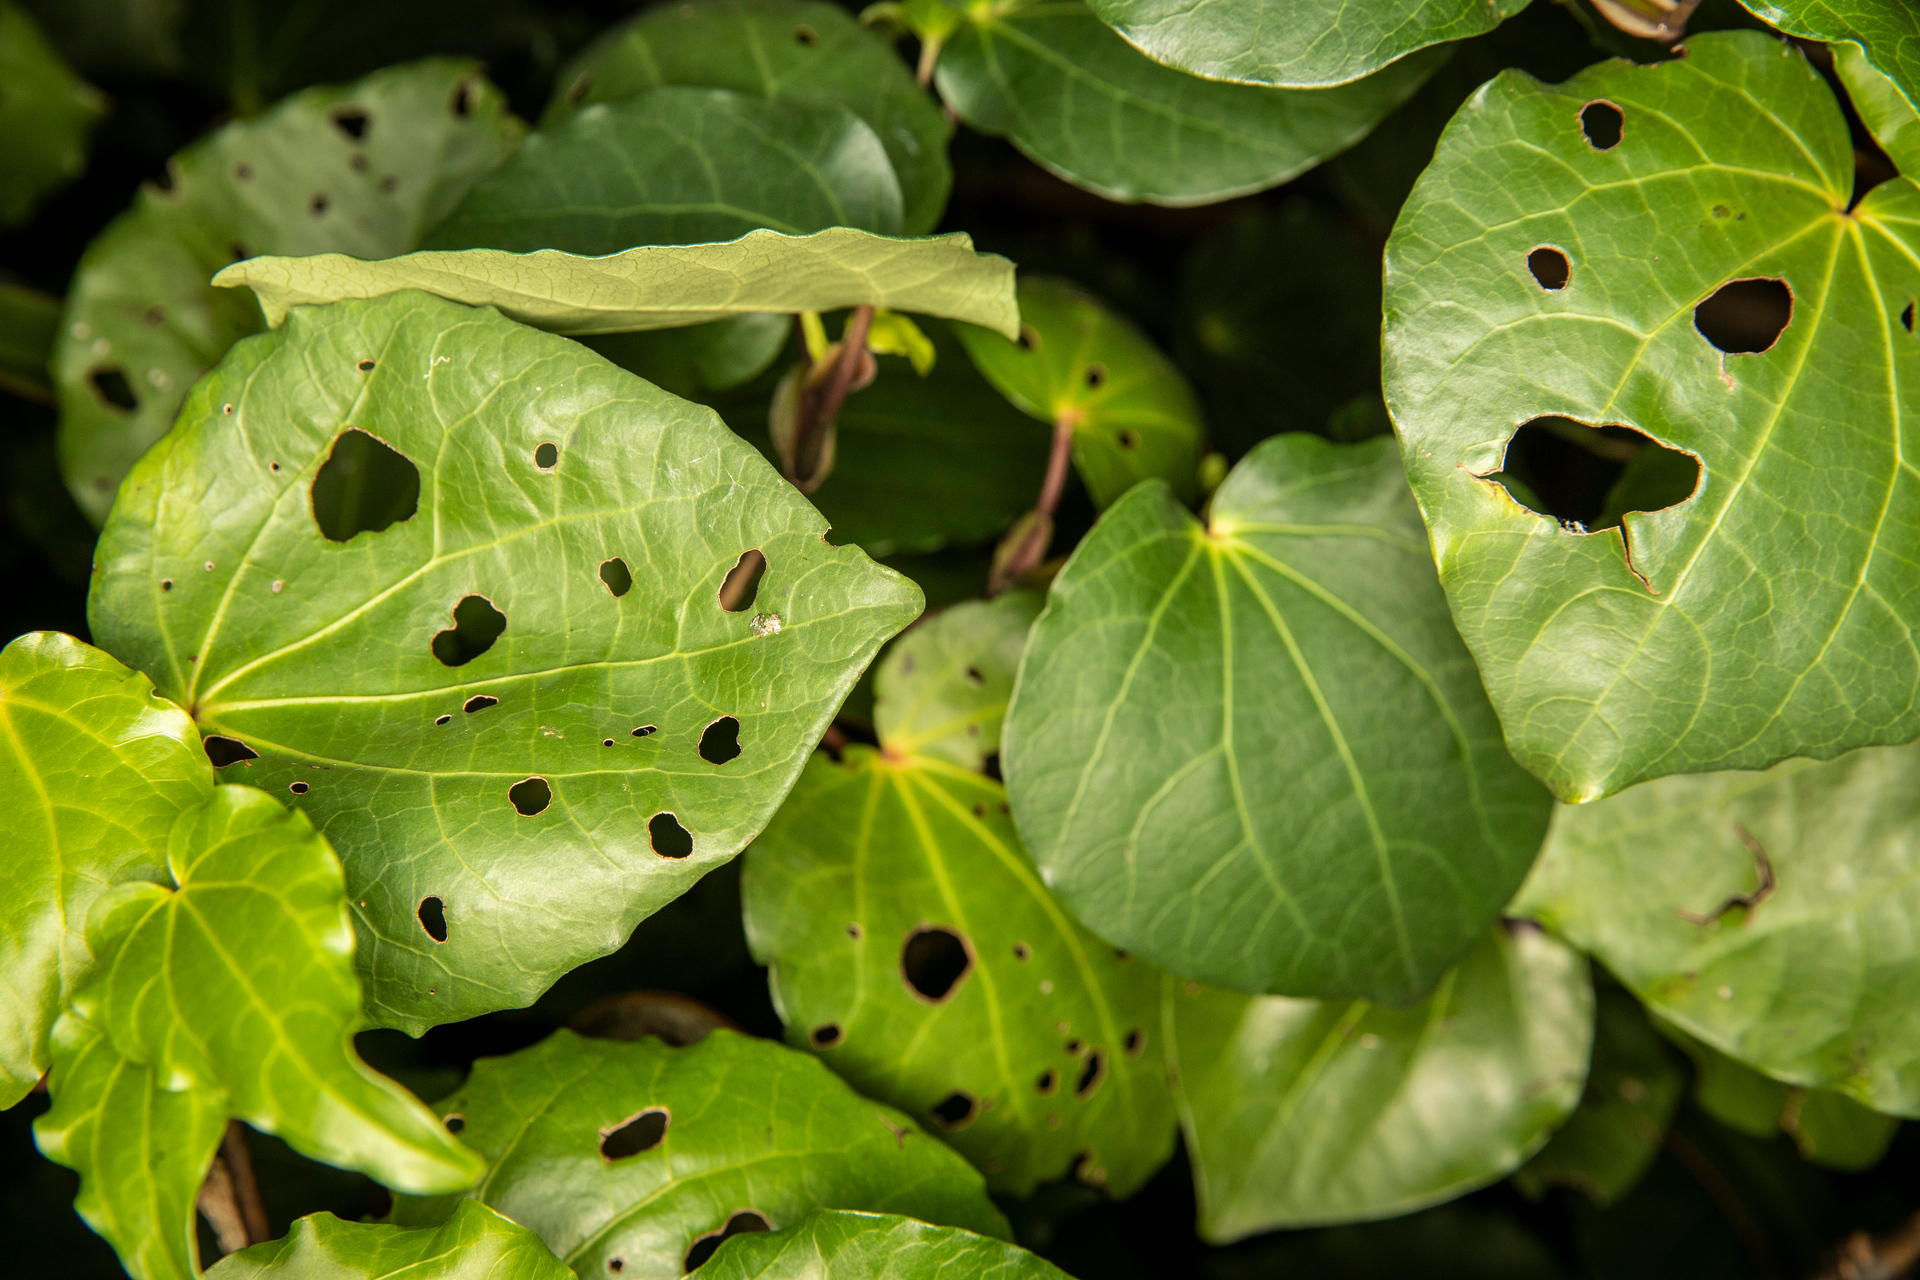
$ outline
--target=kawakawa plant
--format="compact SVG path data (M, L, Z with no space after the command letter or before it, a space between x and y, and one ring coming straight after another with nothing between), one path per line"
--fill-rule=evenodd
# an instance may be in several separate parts
M691 0L614 25L558 71L538 125L522 124L476 63L435 57L299 93L188 145L85 252L59 316L13 307L52 350L14 375L58 394L60 474L99 531L86 607L92 642L37 631L0 653L1 1103L46 1090L38 1148L79 1175L78 1210L139 1279L217 1276L1058 1276L1013 1239L1005 1209L1064 1179L1125 1199L1185 1144L1205 1240L1402 1215L1503 1179L1618 1201L1653 1162L1692 1072L1705 1110L1840 1168L1870 1167L1920 1101L1920 187L1920 11L1901 0L1601 1L1569 9L1621 57L1602 59L1522 0L982 0L841 7L798 0ZM1349 388L1311 340L1235 328L1238 299L1337 268L1312 219L1263 213L1215 250L1178 363L1088 288L976 248L947 215L956 120L1105 200L1193 206L1272 188L1318 166L1385 230L1381 360ZM743 921L787 1041L749 1038L689 1004L630 1029L563 1031L418 1094L360 1060L356 1032L429 1028L528 1004L744 850ZM77 173L100 103L17 5L0 5L0 217ZM266 1241L241 1124L391 1189L384 1222L310 1216ZM987 546L958 589L929 552Z

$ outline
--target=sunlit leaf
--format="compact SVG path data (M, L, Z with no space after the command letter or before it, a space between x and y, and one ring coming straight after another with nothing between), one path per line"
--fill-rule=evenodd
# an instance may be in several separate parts
M1825 755L1920 734L1920 663L1909 634L1920 618L1916 473L1900 432L1920 370L1920 343L1903 318L1920 292L1920 190L1904 178L1876 186L1851 213L1852 145L1833 93L1794 48L1753 32L1720 32L1689 39L1687 57L1646 68L1613 61L1551 87L1508 72L1463 107L1397 225L1387 253L1385 385L1449 598L1518 758L1566 799L1593 799L1652 776L1712 768L1764 766L1788 755ZM1593 534L1523 508L1492 480L1522 425L1547 417L1626 432L1699 460L1692 497Z
M1739 0L1744 7L1779 30L1807 39L1831 43L1850 43L1861 48L1866 61L1881 74L1893 80L1909 104L1920 104L1920 10L1903 0Z
M33 18L15 3L0 3L0 97L0 227L23 222L43 197L76 177L85 166L87 141L92 129L107 109L106 99L68 68Z
M702 1271L704 1280L942 1280L963 1276L970 1280L1066 1280L1063 1272L1037 1256L1004 1241L953 1228L935 1226L900 1216L818 1209L783 1231L743 1234L730 1238Z
M208 1274L220 1280L284 1277L305 1280L507 1280L572 1280L574 1273L555 1257L534 1233L476 1202L463 1202L439 1227L407 1229L378 1223L344 1221L326 1212L300 1218L286 1237L247 1248L222 1259Z
M1141 485L1105 513L1058 578L1029 645L1007 724L1005 770L1019 828L1050 886L1096 933L1181 975L1240 990L1405 1002L1422 996L1476 943L1523 878L1548 821L1549 796L1509 758L1467 650L1453 630L1391 438L1348 447L1296 434L1265 441L1243 460L1213 498L1205 527L1158 485Z

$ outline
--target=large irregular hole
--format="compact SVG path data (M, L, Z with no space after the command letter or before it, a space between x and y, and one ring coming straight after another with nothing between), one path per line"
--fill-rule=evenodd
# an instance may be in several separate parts
M476 594L463 597L452 610L455 627L435 633L431 646L433 654L444 666L455 667L465 665L489 650L505 629L508 620L484 597Z
M699 742L698 751L702 759L714 765L723 765L741 755L739 740L740 721L731 715L718 718L706 727Z
M446 943L448 936L448 929L442 900L435 896L428 896L421 901L417 910L417 916L424 930L435 943Z
M957 1131L970 1125L978 1115L980 1109L978 1099L967 1091L955 1089L930 1108L930 1114L939 1126L948 1131Z
M666 1108L657 1107L644 1110L614 1126L601 1130L599 1148L603 1157L610 1162L628 1158L656 1147L664 1140L670 1121L670 1113Z
M1564 289L1570 280L1570 262L1563 252L1549 246L1543 246L1533 250L1528 256L1527 263L1529 270L1541 288L1548 291L1558 291Z
M326 462L319 468L311 487L312 510L321 533L329 540L341 544L361 532L374 533L411 518L417 512L421 481L417 467L405 456L364 431L350 427L336 439Z
M498 705L499 699L493 696L481 694L472 696L464 703L462 708L465 713L470 714Z
M237 739L222 735L209 735L203 739L203 748L215 769L222 769L234 764L258 758L258 753Z
M1760 353L1772 347L1792 319L1793 297L1790 287L1778 278L1753 278L1732 281L1722 286L1694 309L1695 328L1716 348L1729 354Z
M623 597L631 589L633 582L631 571L623 559L616 557L604 561L600 566L598 572L601 581L615 598Z
M100 400L107 405L125 412L133 412L139 405L123 369L117 367L95 369L89 376L89 380Z
M522 816L534 816L542 812L550 805L552 797L551 789L546 779L536 776L515 783L509 790L509 798L517 812Z
M690 856L693 851L694 843L692 834L682 826L673 813L664 811L655 814L649 821L648 826L651 849L659 856L678 859Z
M1581 130L1589 145L1599 151L1609 151L1621 142L1624 131L1624 114L1616 104L1602 99L1588 102L1582 109L1579 117Z
M1667 448L1634 429L1617 425L1594 427L1563 417L1542 417L1523 424L1508 443L1502 469L1487 478L1501 485L1521 506L1588 530L1617 527L1626 511L1654 512L1684 502L1699 487L1700 465L1694 455Z
M743 612L752 607L757 596L757 589L766 568L766 558L759 549L751 549L742 553L735 565L728 571L719 590L719 600L722 608L729 612Z
M1077 1100L1085 1101L1092 1097L1104 1081L1107 1070L1107 1059L1104 1051L1095 1048L1087 1057L1075 1086L1074 1095Z
M707 1233L695 1240L685 1256L684 1268L689 1274L710 1259L724 1241L731 1236L744 1233L772 1231L772 1224L764 1215L754 1210L742 1210L734 1213L720 1230Z
M940 926L922 926L909 933L902 948L901 966L904 979L917 996L930 1003L940 1003L951 997L972 966L972 955L964 940L958 933Z

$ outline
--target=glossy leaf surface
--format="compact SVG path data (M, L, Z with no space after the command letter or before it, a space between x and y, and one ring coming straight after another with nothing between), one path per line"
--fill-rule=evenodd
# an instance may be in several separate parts
M253 288L271 324L280 324L291 307L418 289L472 305L488 305L525 324L566 333L593 334L697 324L752 312L828 311L863 304L968 321L1012 336L1019 332L1012 263L995 255L975 253L966 233L903 241L841 227L801 237L762 229L720 245L644 246L605 258L582 258L552 250L519 255L493 250L423 252L384 262L367 262L339 255L249 260L220 272L216 285Z
M530 1002L563 972L618 947L635 924L744 846L775 808L829 719L881 642L918 613L919 591L853 549L827 546L821 517L709 411L664 394L571 342L418 293L300 312L284 327L240 346L190 400L178 429L137 467L102 541L90 615L102 644L153 674L210 732L243 742L260 757L230 770L309 812L344 858L372 1017L409 1030ZM414 512L336 543L316 523L312 491L344 440L415 474ZM729 612L720 588L750 550L765 557L756 594Z
M1920 660L1909 640L1920 613L1920 489L1901 423L1920 375L1920 343L1898 317L1920 290L1920 188L1902 178L1875 187L1849 215L1853 150L1834 95L1801 55L1756 32L1721 32L1690 38L1687 57L1646 68L1612 61L1552 88L1509 71L1462 108L1397 225L1387 253L1385 385L1449 598L1518 758L1566 799L1591 800L1653 775L1769 763L1910 738L1920 731ZM1586 532L1524 509L1491 480L1517 427L1542 415L1627 427L1700 461L1699 487L1677 506L1624 516L1622 531ZM1757 280L1732 332L1698 307L1734 280ZM1529 265L1567 268L1556 290Z
M954 127L886 43L839 6L807 0L705 0L695 3L653 7L612 29L562 69L542 123L548 128L593 103L617 101L670 84L721 88L783 104L838 104L851 109L870 125L885 148L903 195L902 229L909 234L926 234L939 222L952 180L946 152Z
M1658 779L1596 804L1559 808L1541 858L1515 906L1599 959L1658 1014L1723 1053L1785 1082L1839 1090L1881 1111L1920 1116L1920 950L1912 923L1920 913L1920 746L1860 750L1832 762L1791 761L1764 772L1736 772ZM1776 886L1749 909L1733 899L1760 893L1764 882L1758 846Z
M1182 372L1132 325L1087 293L1062 279L1028 278L1019 287L1021 330L1018 342L969 326L958 331L976 366L1016 407L1050 425L1064 421L1074 428L1074 463L1097 506L1107 507L1138 480L1163 478L1185 500L1197 492L1196 474L1205 431L1198 404Z
M88 136L107 108L105 98L71 71L31 16L15 3L0 3L0 83L6 87L0 98L0 227L23 222L42 198L78 175L85 165Z
M1900 170L1909 177L1920 173L1920 101L1909 97L1894 80L1877 69L1858 44L1843 42L1832 46L1835 67L1853 104L1867 126Z
M1848 42L1861 48L1867 61L1880 73L1893 79L1909 102L1920 105L1920 11L1903 0L1739 0L1744 7L1779 30L1795 36L1828 43Z
M556 1258L534 1233L476 1202L462 1202L447 1221L437 1227L409 1229L371 1222L349 1222L323 1212L298 1219L287 1236L248 1248L225 1257L207 1274L220 1280L426 1280L568 1280L575 1274Z
M148 678L127 669L105 653L57 632L22 635L0 650L0 806L7 814L7 855L0 863L0 895L8 904L8 926L0 936L0 1108L18 1102L49 1067L47 1036L61 1007L92 968L85 926L90 907L107 888L124 881L165 879L167 837L177 816L212 795L213 774L191 721L179 708L157 697Z
M701 1270L706 1280L940 1280L963 1276L971 1280L1062 1280L1065 1274L1048 1262L1010 1243L958 1229L936 1226L901 1216L817 1209L786 1230L769 1233L746 1233L730 1238Z
M1156 485L1140 486L1107 511L1056 581L1029 645L1007 723L1005 765L1015 817L1037 864L1070 910L1111 942L1144 955L1177 974L1240 990L1406 1002L1424 995L1479 939L1523 878L1548 820L1548 795L1508 757L1470 657L1454 632L1390 438L1347 447L1296 434L1258 445L1213 496L1209 530Z
M1357 83L1330 90L1300 91L1206 81L1154 62L1109 28L1080 0L1029 0L1023 3L972 6L940 54L935 80L942 97L967 123L984 132L1005 136L1036 162L1066 180L1112 200L1189 206L1278 186L1349 146L1413 92L1438 64L1438 55L1419 55Z
M261 328L258 310L247 296L209 288L211 275L248 254L338 253L381 259L415 248L424 232L451 211L469 186L511 151L525 130L472 62L436 58L380 71L350 85L306 90L254 119L231 123L171 158L165 187L149 184L89 247L74 276L54 364L60 396L62 471L81 509L99 525L126 470L171 426L189 388L237 339Z
M1275 1228L1391 1217L1452 1198L1513 1171L1565 1118L1580 1098L1593 1028L1593 1000L1585 959L1536 931L1493 929L1425 1002L1409 1008L1244 996L1165 980L1164 1033L1194 1170L1203 1238L1219 1244Z
M791 1226L814 1208L854 1208L896 1213L1004 1237L1007 1229L974 1170L904 1116L859 1096L809 1056L723 1029L686 1048L674 1048L653 1037L631 1042L586 1040L564 1029L516 1055L479 1061L465 1086L438 1105L460 1125L462 1138L485 1154L491 1167L471 1197L534 1231L579 1275L621 1274L623 1280L679 1277L692 1246L742 1212L755 1213L772 1229ZM397 1197L393 1221L419 1227L446 1220L456 1202ZM631 1124L630 1141L602 1148Z

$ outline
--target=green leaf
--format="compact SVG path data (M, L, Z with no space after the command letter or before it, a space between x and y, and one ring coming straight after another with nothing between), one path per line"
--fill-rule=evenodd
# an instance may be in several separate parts
M901 635L876 673L875 727L882 746L889 754L934 758L978 773L1001 748L1002 723L1031 626L1042 608L1042 598L1030 592L1010 592L993 600L959 603Z
M1252 0L1231 5L1208 5L1189 0L1089 0L1095 12L1141 51L1158 62L1210 80L1308 89L1342 85L1369 75L1422 48L1483 34L1527 6L1529 0L1295 0Z
M863 304L963 320L1012 336L1019 333L1012 264L996 255L975 253L965 232L918 239L893 239L850 228L834 228L803 237L762 229L722 245L644 246L606 257L583 258L555 251L518 255L492 250L417 253L386 262L363 261L339 254L249 260L222 270L215 285L253 288L271 324L281 324L291 307L419 289L471 305L487 305L522 323L566 333L593 334L697 324L752 312L826 311Z
M1541 1151L1512 1176L1514 1183L1535 1200L1556 1184L1577 1187L1598 1205L1609 1205L1632 1189L1655 1159L1686 1086L1682 1064L1632 997L1611 984L1598 993L1594 1047L1589 1073L1579 1106Z
M1217 201L1284 183L1356 142L1430 75L1445 55L1417 55L1360 82L1330 90L1298 91L1203 80L1154 62L1106 26L1081 0L1017 0L1013 3L972 5L940 55L935 79L941 95L965 122L984 132L1007 137L1026 155L1064 179L1112 200L1181 206Z
M902 227L909 234L926 234L940 221L952 180L946 152L954 127L885 42L837 5L787 0L700 0L694 3L655 7L612 29L562 69L541 124L548 129L590 104L620 100L670 84L721 88L783 104L847 106L864 119L885 147L904 199Z
M1920 886L1913 878L1915 833L1920 830L1920 746L1861 750L1825 764L1796 759L1767 771L1672 777L1646 783L1602 802L1558 808L1541 858L1514 906L1594 955L1661 1016L1713 1048L1784 1082L1839 1090L1882 1112L1920 1116L1920 1026L1911 1014L1920 1001L1920 946L1911 923L1920 913Z
M948 1277L966 1277L970 1280L1065 1280L1065 1274L1050 1263L1014 1245L954 1228L935 1226L900 1216L818 1209L783 1231L739 1234L729 1239L702 1271L705 1280L944 1280Z
M583 343L634 374L679 397L702 400L752 381L773 364L786 344L792 328L791 317L771 312L750 312L700 325L583 337Z
M1893 80L1876 69L1860 46L1850 41L1832 45L1835 67L1847 89L1849 97L1865 123L1899 169L1910 177L1920 173L1920 105L1903 93Z
M1074 430L1073 459L1097 506L1108 506L1140 479L1165 479L1185 501L1197 493L1197 471L1205 430L1197 402L1181 371L1131 324L1096 299L1064 280L1042 277L1023 280L1018 290L1021 324L1017 342L973 327L958 331L975 365L1006 398L1027 414L1048 424L1065 423Z
M91 905L115 883L164 877L168 835L178 814L204 802L213 792L212 772L192 723L180 709L154 694L151 682L100 651L62 634L45 632L20 636L0 651L0 808L7 813L8 855L0 865L0 897L6 901L8 926L0 938L0 1105L13 1106L49 1068L48 1036L57 1014L93 966L84 928Z
M491 1167L471 1197L536 1232L577 1274L639 1280L682 1276L689 1249L742 1213L755 1214L773 1230L792 1225L815 1207L899 1213L1004 1238L1008 1230L977 1175L959 1156L920 1132L904 1115L860 1097L809 1056L722 1029L683 1049L652 1037L631 1042L582 1039L566 1029L510 1056L479 1060L464 1088L438 1104L468 1142L486 1155ZM455 1201L396 1197L393 1220L404 1227L444 1222Z
M165 187L149 184L89 247L74 275L53 368L60 395L62 470L78 504L96 525L103 522L126 470L171 426L190 386L239 338L262 328L252 299L210 288L209 276L250 253L301 255L334 251L362 258L387 258L416 246L425 230L448 214L469 186L516 146L524 129L473 62L435 59L383 70L351 85L308 89L255 119L233 122L171 158Z
M242 741L260 756L233 770L309 812L345 860L372 1017L409 1031L531 1001L565 971L621 945L634 925L737 852L771 815L844 696L881 643L919 612L919 591L853 549L827 546L821 517L711 413L636 380L574 343L424 295L408 293L296 313L284 327L239 346L192 394L178 427L131 474L100 545L89 619L103 646L148 672L210 732ZM417 511L391 525L321 531L309 493L344 439L417 484ZM720 589L758 551L766 574L732 613Z
M0 282L0 390L51 404L54 394L47 367L60 321L61 301L28 288Z
M1849 43L1859 47L1869 65L1894 81L1909 104L1920 104L1920 11L1904 0L1739 0L1744 7L1780 31L1807 39L1830 43Z
M1211 1243L1227 1243L1265 1230L1390 1217L1449 1199L1496 1180L1520 1165L1572 1111L1580 1096L1593 1032L1593 996L1584 959L1538 932L1495 926L1425 1002L1409 1008L1242 996L1165 979L1163 1026L1200 1204L1200 1234Z
M1236 989L1405 1003L1423 995L1476 943L1523 878L1547 823L1550 799L1508 756L1470 658L1453 629L1390 437L1348 447L1297 434L1262 442L1212 497L1210 529L1192 518L1161 485L1142 485L1107 511L1057 579L1025 655L1006 730L1005 768L1016 818L1037 864L1071 911L1104 937L1181 975Z
M43 197L80 175L86 163L86 144L94 126L108 109L105 97L72 73L36 23L21 7L0 0L0 83L6 87L0 98L0 228L24 222Z
M286 1237L244 1249L221 1260L208 1274L220 1280L286 1277L302 1280L446 1280L484 1276L488 1280L572 1280L573 1272L553 1256L534 1233L478 1203L462 1202L446 1222L435 1228L406 1229L377 1223L343 1221L329 1213L316 1213L299 1219Z
M529 138L515 155L475 187L451 217L427 236L423 247L435 250L490 248L519 252L549 249L594 257L638 246L729 241L761 226L794 235L845 225L895 235L901 224L901 191L880 139L862 119L844 106L775 102L719 89L671 87L609 104L603 102Z
M1909 640L1920 613L1909 566L1920 554L1914 469L1901 456L1900 416L1920 373L1920 343L1898 318L1920 288L1920 190L1903 178L1875 187L1849 215L1853 155L1845 122L1827 85L1795 50L1755 32L1719 32L1689 39L1687 57L1647 68L1613 61L1551 87L1508 72L1463 107L1397 225L1387 253L1385 385L1450 602L1518 758L1566 799L1591 800L1652 776L1714 768L1764 766L1789 755L1825 755L1920 734L1920 660ZM1700 461L1698 489L1677 507L1625 515L1622 530L1587 533L1524 509L1491 480L1517 427L1547 415L1627 427ZM1739 342L1706 311L1721 350L1696 323L1695 308L1734 280L1772 278L1792 291L1790 318L1769 350L1729 355L1724 347L1761 347L1780 319L1764 301L1745 306ZM1564 288L1547 289L1528 264L1566 268ZM1747 296L1782 303L1780 286L1759 284Z

